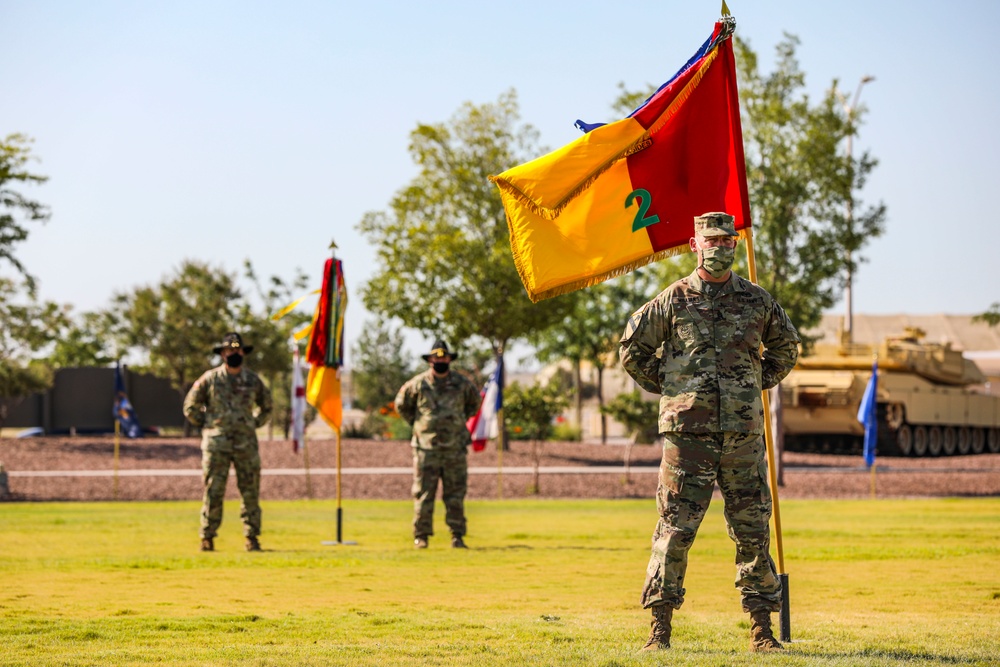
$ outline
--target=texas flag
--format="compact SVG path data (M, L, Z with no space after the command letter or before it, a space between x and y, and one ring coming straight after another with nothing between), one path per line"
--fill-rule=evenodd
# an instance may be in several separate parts
M470 432L472 440L472 447L474 451L483 451L488 440L497 438L499 434L498 421L498 414L502 407L502 393L503 357L499 356L496 368L481 393L483 399L479 411L467 423L467 427Z

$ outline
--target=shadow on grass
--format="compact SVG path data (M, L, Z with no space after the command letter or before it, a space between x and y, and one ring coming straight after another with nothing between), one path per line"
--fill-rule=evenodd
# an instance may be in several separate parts
M534 550L541 551L550 550L554 551L565 550L591 552L622 552L631 551L631 549L622 547L602 547L580 546L567 546L563 545L551 546L542 546L522 544L512 544L500 546L471 547L470 550L485 552L492 551L502 552L507 551Z
M938 664L971 665L983 664L984 657L962 657L944 654L938 654L922 650L911 650L903 648L885 649L879 649L867 648L856 651L838 652L797 652L793 647L792 651L804 655L819 657L831 660L843 660L855 664L877 664L881 661L899 661L905 664Z

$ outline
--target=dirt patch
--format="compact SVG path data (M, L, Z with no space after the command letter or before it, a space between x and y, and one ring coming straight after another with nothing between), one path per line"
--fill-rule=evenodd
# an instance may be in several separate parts
M9 474L10 500L105 500L114 499L114 445L111 437L44 438L0 439L0 458ZM536 482L538 498L651 498L655 495L660 449L655 446L633 446L628 476L624 467L625 446L559 442L543 444L538 461L539 466L581 469L610 466L618 468L613 472L580 474L542 473ZM150 438L120 443L117 498L125 500L196 500L201 498L201 453L198 439ZM877 462L877 495L883 497L1000 496L1000 454L919 459L885 458ZM412 455L408 441L344 440L341 450L342 498L410 499ZM304 475L305 455L293 452L290 441L260 442L264 472L261 495L265 499L336 498L336 444L334 440L309 441L310 477ZM785 453L781 498L869 498L871 479L860 457L815 454ZM535 494L535 477L529 469L535 464L531 443L514 441L502 457L503 497L524 497ZM496 498L498 494L498 452L491 446L481 453L469 452L469 468L488 468L490 472L470 474L469 498ZM357 468L398 468L406 469L390 473L353 474ZM71 476L28 476L38 471L66 471L78 473ZM160 470L159 475L130 473L130 471ZM228 491L232 498L238 497L233 480ZM103 470L97 475L80 473Z

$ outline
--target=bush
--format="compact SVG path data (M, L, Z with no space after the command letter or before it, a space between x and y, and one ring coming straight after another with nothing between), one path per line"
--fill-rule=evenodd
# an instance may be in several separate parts
M504 393L504 416L506 426L512 439L521 440L545 440L551 436L554 426L553 422L556 417L565 407L568 401L555 383L542 387L537 385L525 388L514 382Z
M577 442L581 440L581 428L566 422L558 423L554 425L550 439L555 441L564 442Z
M359 428L365 435L359 437L378 439L401 440L409 440L412 435L412 429L395 411L384 409L374 410L367 413L365 418Z
M637 390L629 393L622 393L602 408L602 412L622 424L626 429L630 436L635 436L637 443L651 444L656 442L659 436L658 424L659 414L658 401L645 401Z
M342 431L342 437L352 439L371 439L373 436L367 418L361 422L352 422L344 424Z

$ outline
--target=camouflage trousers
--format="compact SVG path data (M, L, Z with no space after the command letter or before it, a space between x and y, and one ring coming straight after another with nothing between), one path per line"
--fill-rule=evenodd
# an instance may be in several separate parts
M446 523L453 535L462 536L466 535L466 520L464 512L464 501L467 490L467 449L462 447L456 450L432 450L414 449L414 478L412 490L415 499L413 527L414 537L425 537L433 535L433 515L435 498L440 480L442 491L442 498L446 511Z
M659 474L657 505L660 517L652 537L652 551L642 595L643 608L664 604L679 610L684 600L684 583L688 554L711 500L716 481L721 490L729 537L736 543L736 587L741 592L743 612L762 610L777 611L780 606L780 582L769 553L769 521L772 510L772 500L767 481L767 467L763 440L760 435L728 432L705 434L670 432L664 434L665 442Z
M235 469L237 486L241 496L241 516L244 526L244 536L249 537L257 537L261 530L261 510L259 502L260 477L261 461L257 447L226 451L203 451L203 479L205 490L201 515L201 538L214 538L222 521L224 500L230 465Z

